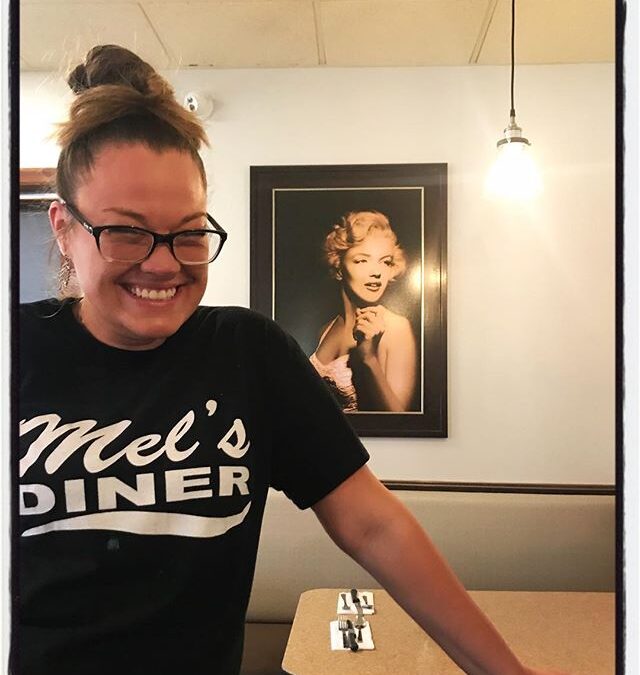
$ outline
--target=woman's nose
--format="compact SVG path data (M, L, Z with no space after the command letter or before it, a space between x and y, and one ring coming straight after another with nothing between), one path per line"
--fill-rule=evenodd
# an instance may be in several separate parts
M141 269L148 272L156 273L175 273L181 269L181 264L174 256L169 245L165 243L160 243L155 247L150 256L143 261L140 265Z

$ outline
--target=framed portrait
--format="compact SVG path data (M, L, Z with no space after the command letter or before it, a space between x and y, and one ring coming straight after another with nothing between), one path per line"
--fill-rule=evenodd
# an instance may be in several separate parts
M290 166L251 166L251 306L276 321L297 340L361 436L447 437L447 360L446 315L447 164L411 164Z

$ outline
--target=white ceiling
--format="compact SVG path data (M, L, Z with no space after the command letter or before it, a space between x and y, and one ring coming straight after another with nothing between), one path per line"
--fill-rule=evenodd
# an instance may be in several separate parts
M20 0L20 45L22 70L65 71L80 61L88 49L95 44L113 43L128 46L159 69L194 67L210 68L392 66L491 64L504 64L510 61L510 0L151 0L139 2L124 0ZM587 63L615 61L615 0L516 0L516 63L523 64Z

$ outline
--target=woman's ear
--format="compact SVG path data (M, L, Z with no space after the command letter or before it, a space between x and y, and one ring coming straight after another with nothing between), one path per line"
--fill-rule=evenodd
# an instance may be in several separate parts
M68 213L63 203L57 200L50 204L48 212L51 228L61 254L65 257L67 254L66 236L68 227L68 223L67 219Z

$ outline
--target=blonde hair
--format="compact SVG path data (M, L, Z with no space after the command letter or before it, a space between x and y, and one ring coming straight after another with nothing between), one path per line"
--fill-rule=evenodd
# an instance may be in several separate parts
M325 240L324 248L331 276L335 279L339 279L345 253L354 246L360 243L372 232L379 232L389 237L394 245L394 252L393 256L394 270L393 279L401 275L406 271L406 260L404 252L398 243L397 237L391 226L388 218L379 211L356 211L350 212L341 217L340 222L335 224Z

